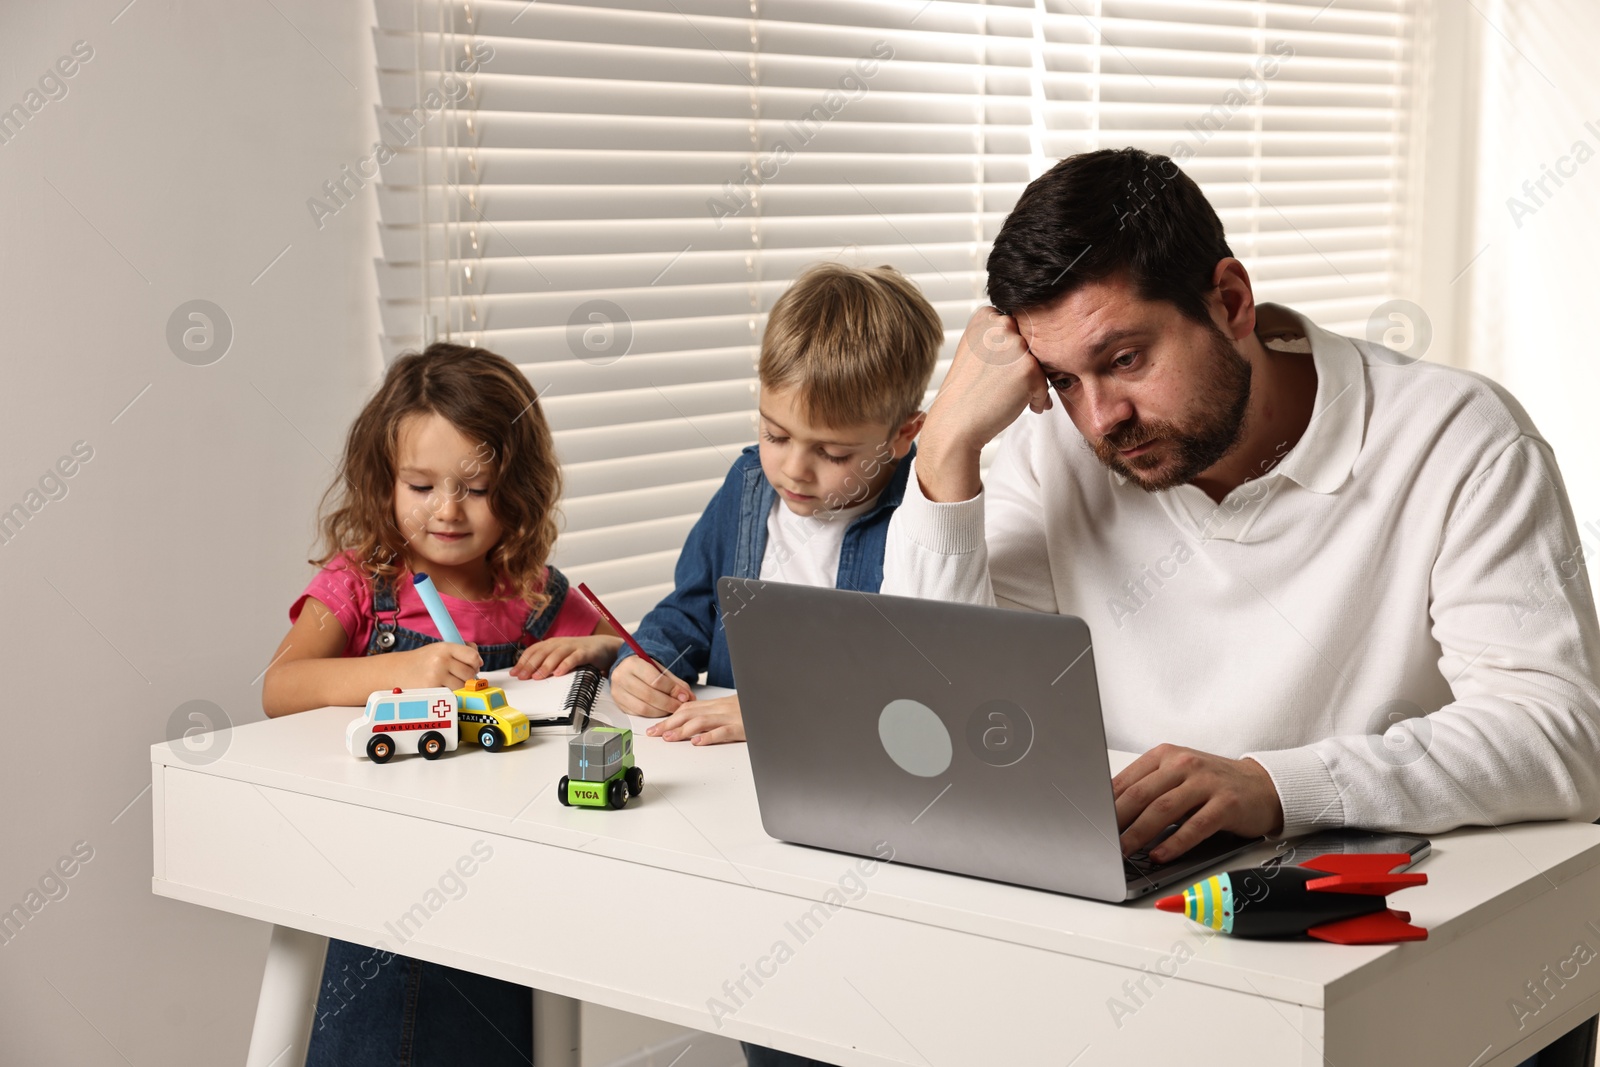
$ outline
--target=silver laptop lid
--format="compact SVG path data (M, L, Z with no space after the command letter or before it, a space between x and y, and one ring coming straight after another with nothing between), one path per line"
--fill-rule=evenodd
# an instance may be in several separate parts
M865 855L880 855L884 842L894 849L895 861L1118 902L1128 895L1115 818L1100 703L1088 627L1077 618L725 577L718 586L763 825L777 839Z

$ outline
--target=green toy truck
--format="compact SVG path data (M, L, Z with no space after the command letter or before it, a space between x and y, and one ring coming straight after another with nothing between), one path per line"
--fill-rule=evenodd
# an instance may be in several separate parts
M631 797L637 797L642 793L643 773L635 764L630 729L605 726L594 726L571 738L569 745L569 774L562 777L558 783L557 798L563 806L623 808Z

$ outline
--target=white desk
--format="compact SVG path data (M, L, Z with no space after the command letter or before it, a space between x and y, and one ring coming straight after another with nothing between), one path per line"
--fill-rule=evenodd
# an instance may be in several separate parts
M1394 902L1432 932L1426 943L1365 947L1227 939L1142 902L1121 907L891 864L879 864L856 899L835 911L820 901L855 869L854 857L779 843L762 832L744 745L697 748L635 734L646 791L623 812L562 808L553 791L566 766L566 735L540 736L500 754L463 749L436 762L403 756L382 767L346 756L341 739L352 709L326 709L236 728L221 759L192 766L164 744L153 747L154 892L280 925L267 983L309 968L317 940L292 931L346 939L850 1067L1181 1062L1191 1064L1510 1067L1600 1010L1600 957L1571 963L1578 942L1600 954L1600 826L1560 822L1464 831L1436 838L1428 886L1407 890ZM436 890L476 842L492 851L453 900ZM1536 1012L1519 1021L1510 1004L1517 997ZM712 997L734 1010L714 1021ZM1542 1003L1526 984L1544 982ZM600 715L621 716L602 698ZM742 978L749 997L729 994Z

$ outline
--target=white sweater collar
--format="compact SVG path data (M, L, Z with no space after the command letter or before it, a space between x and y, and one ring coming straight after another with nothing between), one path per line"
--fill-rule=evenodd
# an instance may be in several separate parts
M1363 442L1367 404L1367 394L1362 354L1349 339L1324 330L1305 317L1282 305L1268 303L1258 305L1256 334L1265 342L1275 337L1296 336L1308 338L1318 379L1313 413L1303 435L1273 471L1316 493L1327 494L1337 491L1347 481Z

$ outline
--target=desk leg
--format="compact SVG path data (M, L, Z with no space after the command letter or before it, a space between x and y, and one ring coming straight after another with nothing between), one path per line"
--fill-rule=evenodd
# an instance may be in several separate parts
M581 1001L535 989L534 994L534 1067L579 1067L581 1035L580 1020Z
M302 1067L305 1061L328 943L325 937L282 926L273 926L247 1060L248 1067Z

